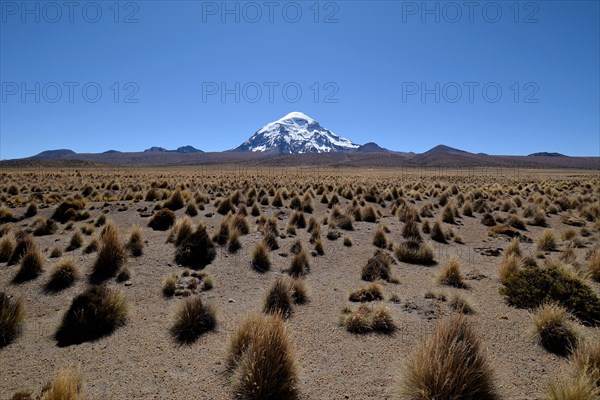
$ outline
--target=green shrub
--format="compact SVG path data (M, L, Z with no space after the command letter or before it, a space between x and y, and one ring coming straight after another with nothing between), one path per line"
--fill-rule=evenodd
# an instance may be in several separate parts
M595 325L600 324L600 301L592 289L578 276L564 268L541 268L532 267L516 270L503 280L504 285L499 289L501 294L505 296L508 304L521 308L534 309L548 302L554 302L561 305L587 325Z

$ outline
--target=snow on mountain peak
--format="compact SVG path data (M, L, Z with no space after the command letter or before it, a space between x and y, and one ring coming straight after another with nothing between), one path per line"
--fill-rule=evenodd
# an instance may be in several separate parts
M283 117L266 125L255 133L252 137L234 150L239 151L285 153L293 154L310 153L318 153L353 150L360 147L347 139L342 138L325 128L312 118L301 112L291 112Z

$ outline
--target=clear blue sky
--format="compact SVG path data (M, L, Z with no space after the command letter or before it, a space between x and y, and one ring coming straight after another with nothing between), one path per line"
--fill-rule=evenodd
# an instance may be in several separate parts
M600 38L598 1L481 2L471 10L462 2L426 2L388 1L286 2L230 2L173 1L91 2L82 1L71 9L62 2L28 2L0 0L0 61L2 90L0 102L0 159L26 157L48 149L69 148L79 152L98 152L108 150L139 151L154 145L171 149L188 144L206 151L220 151L236 147L264 125L292 111L303 111L334 132L358 143L373 141L393 150L421 152L441 143L470 151L494 154L526 154L539 151L556 151L571 155L600 155ZM221 84L229 91L222 100ZM98 87L103 95L95 102ZM298 87L303 93L296 101Z

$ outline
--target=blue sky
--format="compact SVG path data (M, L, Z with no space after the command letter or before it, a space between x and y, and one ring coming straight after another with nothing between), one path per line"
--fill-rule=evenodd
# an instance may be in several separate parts
M571 155L600 155L600 9L598 1L477 2L471 9L462 2L358 1L227 1L186 1L80 2L72 7L60 2L28 2L0 0L0 159L26 157L48 149L69 148L79 152L98 152L108 150L139 151L154 145L172 149L187 143L206 151L220 151L236 147L264 125L292 111L303 111L334 132L358 143L373 141L392 150L421 152L441 143L470 151L494 154L526 154L539 151L556 151Z

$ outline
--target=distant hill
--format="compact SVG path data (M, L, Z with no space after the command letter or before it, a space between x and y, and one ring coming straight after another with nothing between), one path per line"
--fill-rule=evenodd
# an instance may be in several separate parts
M528 156L539 157L568 157L565 155L560 153L554 152L536 152L538 153L533 153L528 155Z
M144 150L144 152L168 152L168 150L162 147L153 146L149 148Z
M440 144L421 154L427 155L452 154L460 154L458 155L473 154L466 151L454 148L441 144Z
M184 154L197 153L203 153L203 151L195 148L194 147L190 145L185 145L187 146L182 146L176 149L175 152Z
M64 158L68 156L78 154L72 150L68 149L57 149L55 150L47 150L37 154L37 155L30 157L32 159L43 159L45 160L60 159Z
M369 142L367 143L362 145L358 147L355 151L358 152L389 152L390 150L381 147L377 144L373 142Z
M197 153L202 153L203 151L195 148L191 145L188 145L179 147L175 150L168 150L162 147L153 146L143 151L146 152L172 152L184 154Z

